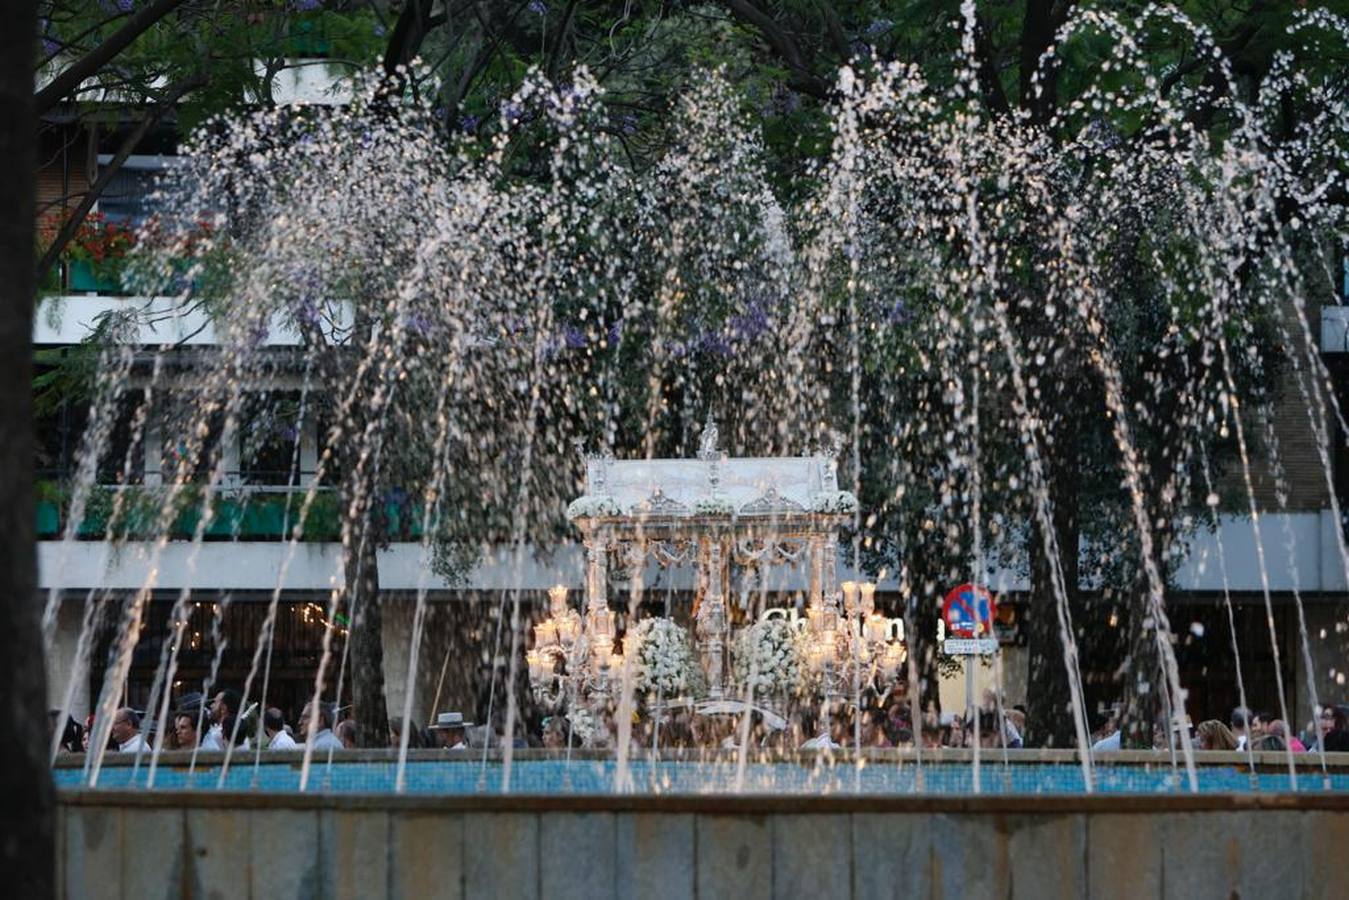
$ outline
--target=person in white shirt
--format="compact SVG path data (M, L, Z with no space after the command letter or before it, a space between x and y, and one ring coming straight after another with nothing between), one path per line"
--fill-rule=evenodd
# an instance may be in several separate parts
M317 751L344 750L341 742L332 731L332 714L330 706L320 702L317 706L317 716L316 731L312 740L312 748ZM300 719L300 733L307 737L309 733L310 717L316 713L312 708L314 704L310 703L305 706Z
M263 722L269 741L266 749L273 750L290 750L297 749L297 744L286 730L283 716L279 708L269 708L265 713Z
M213 700L209 710L212 724L201 742L201 749L222 751L226 749L234 729L234 725L240 703L240 698L237 692L227 689L219 692Z
M152 749L148 743L141 734L139 730L140 721L139 716L135 711L128 707L119 709L114 713L114 717L111 727L111 736L118 746L119 752L134 752Z
M1121 732L1117 729L1111 734L1093 743L1091 747L1091 751L1116 751L1121 749Z

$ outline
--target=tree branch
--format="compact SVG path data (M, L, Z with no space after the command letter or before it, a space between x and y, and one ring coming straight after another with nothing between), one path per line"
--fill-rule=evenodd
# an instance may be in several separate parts
M432 0L409 0L401 11L390 36L382 66L386 74L391 76L395 74L400 66L404 66L416 57L425 38L434 24L432 14Z
M1000 114L1007 113L1011 107L1003 87L996 61L996 54L987 21L983 15L976 15L974 34L975 51L978 62L977 77L989 108L994 112Z
M726 0L726 5L735 16L745 23L755 28L769 45L783 60L796 75L792 85L795 89L820 99L826 99L830 93L829 84L813 72L807 64L799 48L785 30L769 15L747 0Z
M41 280L55 263L107 186L146 135L173 106L186 94L206 84L208 78L204 72L199 73L173 86L157 105L147 111L135 128L123 142L118 151L103 170L52 242L45 250L37 268L37 280Z
M156 0L138 11L113 35L70 65L46 86L36 92L34 99L34 113L40 116L71 93L84 80L95 74L148 29L183 4L186 0Z
M1020 44L1020 106L1031 112L1032 120L1038 123L1048 122L1057 104L1058 76L1057 60L1050 59L1042 69L1041 64L1043 56L1053 44L1059 27L1065 22L1075 0L1027 0Z
M556 31L556 38L550 50L545 68L546 75L551 82L555 82L562 59L564 45L573 20L578 0L569 0L568 4L564 11L561 21Z

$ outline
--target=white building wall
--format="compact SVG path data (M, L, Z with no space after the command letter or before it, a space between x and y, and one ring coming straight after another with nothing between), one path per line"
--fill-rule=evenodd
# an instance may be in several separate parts
M105 543L92 541L39 543L40 587L137 589L152 581L154 587L172 589L186 585L225 590L327 590L340 575L340 544L334 543L208 542L195 549L187 541L171 541L158 551L152 542L130 542L110 551ZM1345 563L1335 536L1335 523L1329 511L1262 515L1259 524L1259 542L1270 591L1336 592L1346 590ZM1188 558L1177 570L1176 585L1184 591L1261 591L1264 580L1255 530L1248 518L1228 516L1217 532L1199 531L1191 540ZM579 591L583 585L583 552L578 544L563 544L543 555L527 547L519 557L503 546L474 568L462 588L497 589L508 587L540 589L561 583ZM419 544L397 543L379 554L381 588L388 590L442 590L450 587L433 574ZM807 586L803 568L774 568L769 586L773 590L801 590ZM1027 590L1025 577L1010 569L992 572L988 582L995 592ZM645 582L652 589L665 588L673 576L676 587L691 587L691 573L672 574L650 567ZM892 572L879 580L881 591L897 588ZM839 579L859 577L850 566L839 565Z

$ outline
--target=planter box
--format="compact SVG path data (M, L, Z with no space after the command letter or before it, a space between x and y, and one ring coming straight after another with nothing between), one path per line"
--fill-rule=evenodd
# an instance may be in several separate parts
M272 499L265 503L259 503L255 501L244 508L239 536L246 538L267 538L280 539L288 536L286 509L284 502ZM302 497L295 497L289 523L293 525L302 502Z
M105 293L117 293L120 289L120 281L97 272L87 260L72 261L68 264L70 290L75 291Z
M58 535L60 530L60 513L59 506L56 502L48 501L38 501L36 508L36 532L39 537L50 537Z

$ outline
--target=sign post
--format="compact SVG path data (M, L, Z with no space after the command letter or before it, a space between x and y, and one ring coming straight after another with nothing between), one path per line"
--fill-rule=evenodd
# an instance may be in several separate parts
M965 583L951 590L943 601L942 614L947 636L942 647L946 654L962 656L966 675L966 710L971 716L973 732L974 767L973 771L975 790L979 789L979 715L975 704L973 657L997 654L999 645L992 628L996 612L996 600L988 590L981 586L970 583Z

